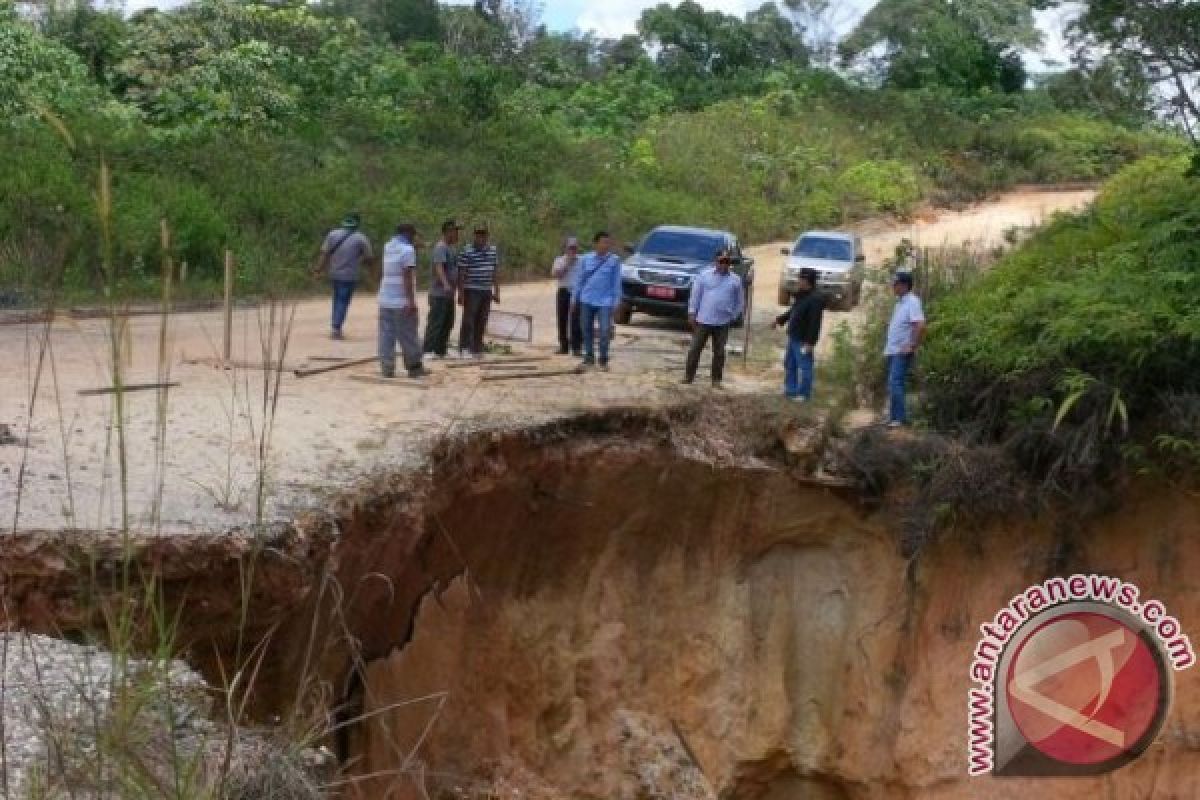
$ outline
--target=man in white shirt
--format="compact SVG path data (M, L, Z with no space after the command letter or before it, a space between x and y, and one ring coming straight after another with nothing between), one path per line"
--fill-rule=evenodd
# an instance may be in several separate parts
M386 243L383 254L383 262L378 299L379 308L378 351L382 375L388 379L395 376L395 353L397 342L401 349L409 378L419 378L428 375L422 364L422 346L418 331L418 317L415 280L416 251L419 241L415 227L410 224L402 224L397 227L395 236Z
M916 351L924 336L926 321L920 299L912 292L913 282L912 273L898 271L893 278L892 288L897 300L888 327L885 353L888 363L889 415L889 427L898 428L906 424L906 382Z

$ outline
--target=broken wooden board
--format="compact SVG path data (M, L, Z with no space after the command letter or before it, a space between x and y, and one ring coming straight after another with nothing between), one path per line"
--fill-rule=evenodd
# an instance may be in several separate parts
M380 385L386 385L412 389L426 390L432 387L430 384L420 379L416 379L405 377L394 377L390 378L379 375L357 374L351 374L349 379L362 383L366 383Z
M293 370L293 374L299 378L315 375L364 364L372 363L378 360L378 356L371 356L315 367L300 368Z
M537 362L543 362L552 360L552 356L513 356L509 357L501 357L464 360L444 365L449 369L477 368L487 365L532 363Z
M181 386L180 382L160 382L156 383L129 384L118 387L117 386L103 387L91 389L82 389L78 390L78 394L82 396L94 396L111 394L152 390L174 388Z
M583 374L586 371L581 367L576 367L571 369L551 370L494 374L486 374L482 376L481 380L485 382L508 380L527 379Z
M218 357L212 357L192 358L184 357L181 362L186 365L205 365L217 369L223 369L227 370L238 369L266 371L274 371L279 370L291 372L299 368L295 365L246 361L233 359L228 361Z

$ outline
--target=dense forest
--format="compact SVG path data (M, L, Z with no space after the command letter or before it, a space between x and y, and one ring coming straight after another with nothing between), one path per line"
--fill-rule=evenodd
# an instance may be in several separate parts
M1152 2L1087 3L1073 30L1079 56L1071 67L1050 75L1028 75L1021 52L1039 45L1034 13L1045 0L882 0L849 31L839 31L827 0L769 2L740 18L686 2L644 10L634 34L615 40L548 30L526 0L480 0L472 5L438 5L430 0L323 0L315 3L202 0L170 10L123 14L85 1L18 4L0 0L0 145L7 154L0 181L0 281L11 302L42 302L50 286L85 295L115 284L134 294L152 293L160 263L160 219L169 220L174 258L189 262L191 293L212 291L226 247L236 252L243 291L304 286L315 243L349 209L361 211L368 234L382 237L399 219L413 220L429 235L444 216L489 219L511 270L541 268L563 234L606 227L627 241L658 222L720 224L753 241L880 213L908 214L921 201L964 202L1014 183L1096 180L1145 155L1179 156L1187 148L1181 132L1194 117L1186 82L1171 92L1173 59L1158 63L1131 26ZM1179 3L1180 15L1160 36L1194 37L1193 4ZM111 177L111 193L99 189L102 171Z

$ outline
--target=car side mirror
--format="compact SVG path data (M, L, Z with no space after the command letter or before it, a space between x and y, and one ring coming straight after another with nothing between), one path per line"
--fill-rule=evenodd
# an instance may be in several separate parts
M780 251L781 254L785 256L790 256L791 252L789 248L782 248Z

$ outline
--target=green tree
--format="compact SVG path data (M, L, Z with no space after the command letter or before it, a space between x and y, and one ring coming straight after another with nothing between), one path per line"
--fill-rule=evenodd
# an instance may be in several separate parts
M1033 15L1034 9L1042 5L1041 0L880 0L841 44L841 52L847 60L868 58L884 85L904 89L940 86L964 92L992 89L1016 91L1023 87L1026 77L1018 48L1035 48L1041 40Z
M90 81L87 69L75 52L41 34L18 16L13 6L0 2L0 119L15 119L43 109L62 114L95 109L103 104L103 95Z
M1167 102L1165 110L1181 123L1194 142L1200 143L1200 67L1200 4L1192 0L1092 0L1085 4L1072 29L1074 45L1084 58L1097 47L1128 58L1141 65L1147 78L1161 87Z
M127 49L128 31L123 16L115 11L94 9L87 0L77 0L68 5L51 4L40 17L40 26L43 33L74 51L86 64L94 80L102 84L108 84L112 69L124 56Z
M325 14L336 17L352 17L370 33L384 36L393 43L402 44L413 41L440 42L444 34L437 0L327 0L317 7Z

